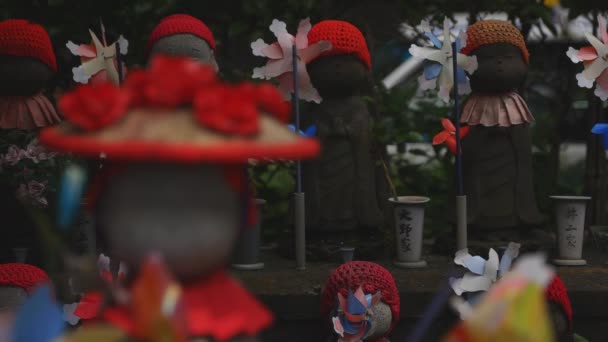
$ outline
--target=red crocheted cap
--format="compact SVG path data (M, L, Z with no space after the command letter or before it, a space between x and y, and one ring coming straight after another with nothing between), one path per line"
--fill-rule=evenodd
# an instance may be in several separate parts
M24 57L31 57L39 60L51 68L56 73L57 67L56 57L54 53L50 38L46 30L40 25L19 19L11 19L0 22L0 54Z
M347 297L349 289L355 292L360 285L365 294L373 294L381 290L381 301L390 306L392 317L392 323L387 335L393 330L399 320L400 314L400 297L393 277L388 270L375 263L364 261L352 261L339 266L330 276L323 291L321 302L321 314L324 319L328 317L336 304L337 292Z
M25 290L29 294L39 285L45 282L49 279L48 275L41 269L32 265L19 263L9 263L5 264L0 264L0 286L6 286L19 287Z
M548 301L553 302L559 305L562 309L568 320L570 329L571 331L573 327L573 314L570 300L568 295L567 290L562 280L556 275L546 289L546 297Z
M348 22L337 20L325 20L314 25L308 33L309 46L321 41L330 41L333 47L328 51L323 53L318 57L330 55L351 54L355 55L371 70L371 57L364 36L358 28Z
M171 15L163 19L155 28L150 35L147 47L148 52L156 42L162 38L178 34L192 34L206 41L214 51L216 48L216 44L211 30L200 20L189 15L183 14L174 14L176 15Z

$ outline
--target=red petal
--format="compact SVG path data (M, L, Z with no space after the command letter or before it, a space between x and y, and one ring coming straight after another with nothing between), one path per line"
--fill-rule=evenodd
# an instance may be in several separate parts
M456 140L454 136L450 136L446 141L447 146L451 153L456 154L457 147Z
M447 131L443 131L435 135L432 142L433 145L437 145L443 143L451 134Z
M585 46L579 50L579 52L577 55L577 57L584 61L590 61L596 59L598 56L597 52L594 47L590 46Z
M454 125L449 118L442 118L441 121L443 127L449 132L455 132L455 130L456 130Z
M465 137L469 132L470 130L470 126L463 126L462 128L461 126L460 133L460 137L461 139Z

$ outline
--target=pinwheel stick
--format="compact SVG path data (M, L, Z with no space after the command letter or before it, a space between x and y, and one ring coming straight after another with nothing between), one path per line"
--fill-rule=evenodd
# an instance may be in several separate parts
M294 196L294 226L295 236L296 268L304 271L306 262L305 223L305 199L302 187L301 162L298 159L296 174L297 190ZM295 43L292 48L293 72L293 95L292 99L293 103L293 111L295 114L295 119L296 135L300 130L299 101L298 86L298 63L297 48Z
M460 250L467 248L467 205L466 197L463 190L462 167L462 152L461 145L460 122L458 96L457 67L458 69L457 61L458 51L456 41L452 45L453 76L454 82L453 90L454 96L454 102L453 119L455 128L456 142L456 157L457 185L456 207L457 229L457 248Z

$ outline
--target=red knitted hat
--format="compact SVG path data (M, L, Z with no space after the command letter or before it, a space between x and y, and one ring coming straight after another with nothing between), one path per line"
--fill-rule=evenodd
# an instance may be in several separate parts
M574 328L573 327L573 316L571 304L569 297L568 298L567 290L562 280L556 275L546 289L546 297L548 301L553 302L559 305L566 316L568 320L570 329Z
M392 323L389 332L393 330L399 320L400 314L400 297L394 279L388 270L375 263L364 261L352 261L339 266L330 276L326 284L322 295L321 304L321 313L323 318L329 317L336 304L337 293L339 292L348 297L348 290L355 291L360 285L365 294L373 294L381 290L381 301L390 306L392 317Z
M57 64L50 38L46 30L42 26L20 19L11 19L0 22L0 54L34 58L39 60L51 68L55 73L57 70Z
M368 69L371 69L371 58L364 36L358 28L348 22L337 20L325 20L314 25L308 33L309 46L321 41L327 41L331 42L332 46L330 50L323 53L320 56L347 54L354 54L366 65Z
M45 282L49 279L48 275L41 269L32 265L19 263L9 263L5 264L0 264L0 286L8 286L19 287L25 290L29 295L39 285Z
M189 15L183 14L176 14L164 18L155 28L150 35L147 47L148 52L156 42L162 38L178 34L192 34L206 41L214 51L216 47L215 41L211 30L201 21Z

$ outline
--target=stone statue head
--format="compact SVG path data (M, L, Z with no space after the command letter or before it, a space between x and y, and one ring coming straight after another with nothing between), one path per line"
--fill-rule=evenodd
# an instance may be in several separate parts
M57 63L52 44L46 30L41 26L25 20L11 20L0 21L0 96L31 96L46 88L57 70Z
M471 76L471 87L474 92L495 94L513 91L522 85L526 77L529 60L529 55L524 38L519 30L507 21L497 20L482 20L470 26L467 31L467 45L461 50L464 54L477 56L478 68Z
M130 165L113 176L100 196L96 214L99 227L103 232L110 254L126 263L130 269L137 269L149 253L160 253L171 271L181 280L194 279L208 274L229 262L234 243L244 223L242 197L227 183L222 167L206 165L141 163Z
M153 55L161 54L165 54L173 56L190 57L202 63L211 65L217 70L219 69L215 57L215 41L211 30L201 21L191 16L182 14L176 14L164 18L151 33L148 44L149 61Z
M371 59L365 38L359 29L350 23L339 20L325 20L314 25L308 33L309 46L322 41L328 41L333 45L330 49L308 63L307 68L314 86L323 98L332 98L356 95L371 89L371 79L370 75L371 65Z

